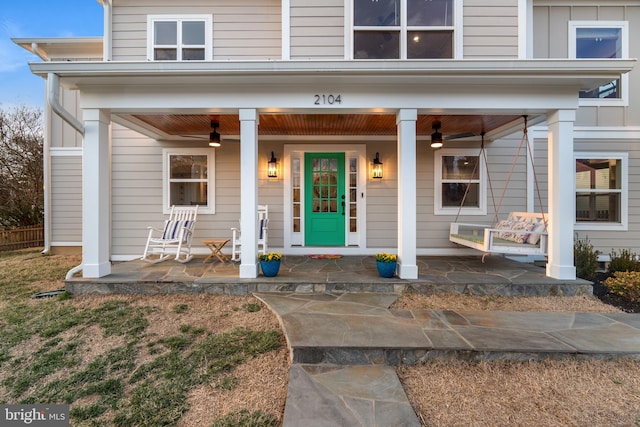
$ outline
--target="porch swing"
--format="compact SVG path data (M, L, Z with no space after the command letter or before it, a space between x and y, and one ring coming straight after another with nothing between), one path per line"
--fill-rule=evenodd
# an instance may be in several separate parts
M532 255L547 256L547 218L542 209L542 203L533 159L533 155L528 137L527 122L527 116L524 116L524 127L522 139L516 153L500 199L496 206L488 167L484 143L484 132L482 136L479 159L474 168L472 175L474 177L481 160L483 161L487 172L488 182L494 209L492 224L488 225L462 223L457 222L471 186L467 185L454 222L450 224L449 240L454 243L483 252L482 263L486 256L492 254L519 255ZM521 150L525 144L528 151L528 155L533 172L535 187L541 212L510 212L507 218L498 222L498 215L517 162Z

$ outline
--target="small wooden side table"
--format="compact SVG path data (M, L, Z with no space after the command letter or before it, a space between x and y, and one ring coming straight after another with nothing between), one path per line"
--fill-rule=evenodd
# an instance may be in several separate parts
M221 262L226 262L230 258L221 252L223 248L231 239L210 239L208 240L203 240L203 243L211 250L211 254L207 256L204 261L205 262L214 257L215 257Z

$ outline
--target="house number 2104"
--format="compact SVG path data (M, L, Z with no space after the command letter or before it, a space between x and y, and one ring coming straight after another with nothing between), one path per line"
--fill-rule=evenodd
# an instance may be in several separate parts
M328 105L341 104L341 95L325 94L317 94L315 95L314 96L314 105Z

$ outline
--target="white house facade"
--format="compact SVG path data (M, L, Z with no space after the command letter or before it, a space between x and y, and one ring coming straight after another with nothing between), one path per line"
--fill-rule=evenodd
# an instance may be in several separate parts
M46 236L48 250L82 246L84 277L108 276L112 262L140 258L149 226L161 223L172 205L200 205L193 250L208 253L201 240L228 237L239 222L242 231L241 278L257 277L258 205L269 205L269 248L289 254L373 254L382 250L398 252L400 278L418 278L418 255L459 255L477 252L449 241L449 224L457 220L485 223L514 211L543 211L548 217L547 276L574 280L573 242L576 235L585 236L603 253L617 247L640 251L640 131L640 75L635 64L640 48L628 41L640 38L640 6L636 1L456 0L336 0L316 2L301 0L188 0L177 6L167 0L104 0L105 34L98 38L13 40L43 59L30 64L32 72L47 80L46 203ZM444 146L436 150L430 146L435 134L441 134ZM208 146L213 133L219 134L220 147ZM503 194L498 207L491 203L493 193ZM532 149L518 149L526 134ZM471 175L462 164L478 165ZM276 159L275 170L268 170L268 161ZM381 162L382 172L372 171Z

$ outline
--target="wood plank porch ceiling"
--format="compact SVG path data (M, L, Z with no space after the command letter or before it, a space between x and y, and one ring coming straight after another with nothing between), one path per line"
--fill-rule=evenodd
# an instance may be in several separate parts
M392 114L260 114L259 135L294 135L309 136L352 135L385 136L396 135L396 116ZM240 134L239 115L203 115L134 115L134 117L168 135L209 135L211 121L217 121L219 126L218 132L223 136ZM441 122L440 132L446 137L463 134L471 134L478 135L482 132L489 132L522 118L518 115L419 115L417 122L417 135L430 135L433 131L433 122Z

